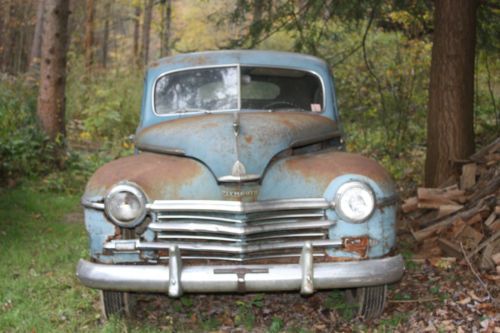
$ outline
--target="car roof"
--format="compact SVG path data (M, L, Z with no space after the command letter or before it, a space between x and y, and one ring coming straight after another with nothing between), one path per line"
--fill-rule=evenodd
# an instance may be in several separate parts
M209 51L181 54L163 58L150 64L150 71L158 73L193 67L206 67L226 65L243 65L254 66L287 67L310 70L320 72L328 68L326 62L314 56L296 53L276 51L244 50L222 50L220 51Z

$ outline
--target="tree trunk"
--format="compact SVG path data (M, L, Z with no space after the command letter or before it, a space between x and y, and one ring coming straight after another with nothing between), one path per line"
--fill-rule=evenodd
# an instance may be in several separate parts
M171 27L171 22L172 4L172 0L167 0L163 5L163 29L161 39L162 42L161 47L161 55L162 57L170 55L170 49Z
M149 61L149 53L150 35L152 15L152 11L154 3L154 0L145 0L144 17L143 25L142 40L142 50L141 48L142 56L142 64L147 65Z
M140 22L141 10L140 6L136 6L135 9L134 18L134 22L133 43L133 53L136 64L140 64L139 57L139 42L140 26Z
M427 150L425 170L425 182L428 187L438 186L453 174L453 161L467 158L474 150L473 112L474 68L477 0L436 0L435 4L434 31L431 66L429 97L429 106L427 126Z
M13 1L7 1L6 7L4 22L4 32L2 36L2 57L0 65L0 71L6 72L13 73L13 52L15 47L16 35L15 31L17 26L16 19L16 13L15 6Z
M45 4L45 0L39 0L37 10L35 30L33 35L33 39L29 64L30 70L32 73L36 72L39 68L40 61L41 57L41 50L43 31L44 14Z
M94 0L86 0L86 11L85 36L85 66L88 72L91 68L93 64L94 58L93 60L94 54L94 27L95 7Z
M46 6L44 27L45 31L42 43L42 59L40 71L40 84L38 100L37 113L42 128L51 140L60 146L65 132L65 92L66 70L66 58L68 39L68 30L69 0L46 0Z
M107 0L106 4L105 5L105 11L104 9L105 15L104 30L102 44L102 51L101 64L103 68L107 67L108 58L109 28L109 22L112 14L111 13L111 0Z

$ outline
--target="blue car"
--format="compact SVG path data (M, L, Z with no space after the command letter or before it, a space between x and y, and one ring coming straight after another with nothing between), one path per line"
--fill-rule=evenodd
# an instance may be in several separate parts
M367 319L379 316L384 308L387 285L401 279L404 269L402 257L395 252L395 225L398 200L393 181L384 168L374 161L360 155L345 152L342 129L336 102L333 78L325 62L312 56L282 52L258 51L214 51L176 55L153 62L146 75L140 123L135 136L136 154L110 162L98 169L88 182L82 200L86 227L90 241L90 260L80 259L76 274L84 285L101 290L105 316L130 312L131 296L143 292L164 293L177 298L186 293L228 293L296 291L306 295L317 291L337 288L345 290L346 301L357 307L359 316Z

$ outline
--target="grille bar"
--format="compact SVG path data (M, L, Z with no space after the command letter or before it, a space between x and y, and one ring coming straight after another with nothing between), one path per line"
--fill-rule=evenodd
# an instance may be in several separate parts
M254 253L263 251L295 249L301 249L304 245L304 241L295 241L291 242L271 242L259 244L230 245L222 243L200 243L178 242L135 242L136 249L143 250L168 250L173 246L177 245L180 250L199 251L209 251L236 254L243 254ZM318 248L333 247L341 247L344 243L340 240L316 240L311 241L311 245ZM115 249L116 240L105 244L106 249Z
M267 224L260 224L230 225L218 223L177 222L161 223L151 223L149 226L150 229L157 232L201 232L241 236L267 232L282 231L290 232L291 231L305 229L312 229L316 228L321 229L326 229L332 226L334 222L327 220L320 220L316 221L290 222Z

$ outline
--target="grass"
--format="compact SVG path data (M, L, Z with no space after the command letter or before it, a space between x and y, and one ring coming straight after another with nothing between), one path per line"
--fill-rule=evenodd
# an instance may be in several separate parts
M97 329L98 318L94 304L97 298L97 293L79 284L75 276L75 265L80 257L87 257L87 240L82 221L75 215L70 219L67 214L79 211L78 196L39 192L24 186L16 189L0 192L0 263L0 332L16 332L87 331Z

